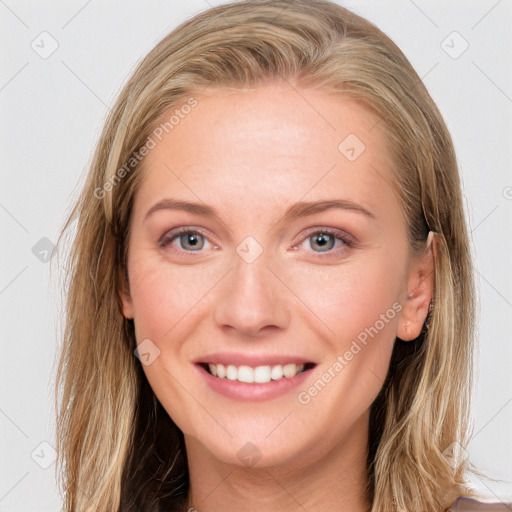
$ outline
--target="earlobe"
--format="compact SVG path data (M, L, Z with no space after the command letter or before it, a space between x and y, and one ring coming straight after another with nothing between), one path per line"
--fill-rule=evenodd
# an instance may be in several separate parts
M118 293L121 304L123 315L128 319L134 319L133 307L133 303L132 301L129 287L128 276L125 270L120 269L119 274L120 283L121 283L119 292Z
M396 336L404 341L411 341L417 338L421 333L425 321L427 317L433 296L435 271L435 243L434 232L430 231L426 241L424 255L419 259L415 259L411 265L408 280L406 296L402 304L402 309L397 331Z
M133 304L130 296L125 293L122 292L120 295L122 305L123 315L128 319L132 319L134 318L133 309Z

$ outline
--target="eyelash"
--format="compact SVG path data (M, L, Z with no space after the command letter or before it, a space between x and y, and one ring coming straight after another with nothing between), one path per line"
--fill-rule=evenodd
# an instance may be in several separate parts
M342 242L342 247L334 248L324 252L311 251L318 256L324 258L334 257L337 256L339 251L345 249L353 247L356 244L352 238L336 229L330 228L320 228L310 232L291 248L295 249L313 236L322 234L332 236L334 239ZM167 232L162 236L157 244L163 248L167 248L175 240L184 234L189 234L198 235L208 240L209 242L209 238L199 230L186 226L184 226ZM194 252L201 253L201 250L195 251L189 251L182 249L178 249L182 252L193 254ZM216 247L219 247L215 244L212 244Z
M343 233L339 230L332 228L316 228L312 231L309 231L298 243L293 246L294 249L301 245L313 236L324 235L329 235L333 237L335 241L339 241L343 244L340 247L331 249L324 252L311 251L318 257L326 258L333 257L338 257L340 251L353 247L355 244L354 240L348 235Z

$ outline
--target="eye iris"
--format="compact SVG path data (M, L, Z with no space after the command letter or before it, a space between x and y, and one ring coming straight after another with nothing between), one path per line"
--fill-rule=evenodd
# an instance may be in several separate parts
M180 242L183 248L188 249L197 250L201 249L204 245L204 240L201 241L202 237L201 235L191 233L187 233L180 236Z
M332 235L324 233L319 233L321 234L316 234L311 237L311 239L315 240L316 238L316 242L312 244L312 246L317 245L320 249L322 251L328 250L333 248L334 241L334 237Z

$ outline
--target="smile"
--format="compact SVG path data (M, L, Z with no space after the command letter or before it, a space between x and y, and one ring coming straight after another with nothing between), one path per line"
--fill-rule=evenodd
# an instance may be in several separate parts
M270 365L261 365L254 367L246 365L237 366L232 364L227 365L223 364L210 364L200 365L207 370L209 374L220 379L226 379L250 384L254 383L261 384L267 383L293 377L313 367L314 363L303 363L297 364L293 363Z
M318 363L299 355L262 353L258 354L220 352L202 356L193 361L195 370L200 378L211 391L231 399L251 402L256 401L271 400L288 394L301 385L311 376Z

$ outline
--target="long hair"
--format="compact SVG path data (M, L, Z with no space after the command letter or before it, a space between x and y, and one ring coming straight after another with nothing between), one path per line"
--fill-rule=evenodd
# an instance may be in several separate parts
M183 436L156 398L133 351L136 346L133 323L123 318L120 295L128 286L125 264L131 209L142 171L143 147L147 147L162 115L172 109L194 108L194 96L207 87L229 89L255 88L274 82L285 82L294 87L314 87L361 101L378 115L394 158L396 192L407 223L411 252L422 249L427 231L434 231L435 276L433 302L420 336L412 342L396 340L387 378L370 411L367 494L374 512L417 510L439 512L460 495L475 495L465 478L468 472L478 472L465 457L453 457L453 453L464 453L468 442L472 388L475 299L471 253L455 153L450 136L441 115L422 82L400 49L372 23L333 3L322 0L248 0L216 6L185 21L155 46L136 68L112 108L99 139L83 189L62 231L77 228L66 267L68 273L65 326L56 382L58 474L65 497L64 512L148 512L183 510L189 485Z

